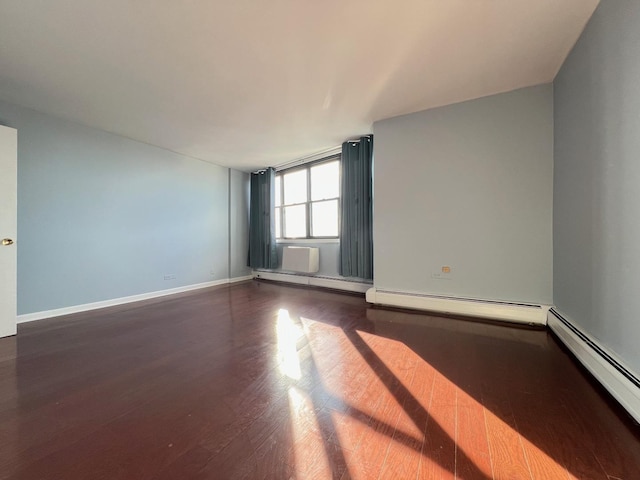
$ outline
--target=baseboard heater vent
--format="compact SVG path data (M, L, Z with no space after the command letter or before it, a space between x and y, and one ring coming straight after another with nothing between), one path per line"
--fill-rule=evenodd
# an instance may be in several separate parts
M364 293L371 288L371 283L348 279L324 276L278 272L263 270L253 270L253 278L282 282L320 287L348 291L353 292Z
M534 325L546 325L546 321L548 306L524 303L434 295L393 291L374 288L367 291L366 299L369 303L404 308L431 311L442 313L468 316Z
M548 312L553 315L600 356L621 374L625 377L637 387L640 388L640 379L638 378L604 350L568 321L559 313L553 308Z
M548 326L559 339L594 376L618 401L631 415L640 424L640 378L609 353L593 339L579 329L554 308L551 308L548 313Z

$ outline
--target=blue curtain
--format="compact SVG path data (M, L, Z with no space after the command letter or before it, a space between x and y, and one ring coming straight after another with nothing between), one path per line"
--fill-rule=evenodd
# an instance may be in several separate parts
M254 268L263 268L274 269L278 267L278 257L276 248L274 207L275 203L275 169L269 167L267 170L251 174L250 195L249 259L248 266Z
M340 241L340 275L347 277L356 277L366 279L373 279L373 184L372 180L373 158L373 136L366 136L357 141L345 142L342 146L341 175L341 218Z

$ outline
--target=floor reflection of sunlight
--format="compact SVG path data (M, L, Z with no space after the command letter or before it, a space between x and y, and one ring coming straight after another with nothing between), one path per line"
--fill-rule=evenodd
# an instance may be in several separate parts
M276 327L278 350L278 363L280 371L282 374L294 380L301 379L301 374L300 365L297 352L297 342L302 334L301 328L291 320L288 310L284 309L279 309Z
M297 478L330 478L324 474L331 471L320 428L312 400L306 392L292 385L288 391L294 463ZM316 477L321 473L323 477Z
M526 475L566 474L565 470L536 445L520 434L510 412L492 411L493 407L483 405L482 396L472 396L401 342L363 332L350 332L302 317L301 321L310 347L314 368L323 391L327 395L323 410L327 412L335 428L331 442L347 452L346 466L356 477L377 461L373 457L381 457L379 468L382 476L417 471L429 477L456 475L487 479L521 471ZM314 462L321 471L328 461L325 443L319 430L317 411L308 392L293 385L289 390L296 468L298 475L309 474L309 462ZM291 378L300 378L300 367L295 345L301 334L300 326L292 322L286 309L278 314L278 339L281 372ZM519 456L512 462L504 462L504 454ZM385 458L405 459L399 464L385 462Z

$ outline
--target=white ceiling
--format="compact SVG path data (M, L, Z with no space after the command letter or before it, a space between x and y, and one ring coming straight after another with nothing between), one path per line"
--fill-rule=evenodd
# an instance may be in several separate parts
M385 118L551 81L596 7L599 0L102 0L0 0L0 99L42 111L211 162L244 170L283 163L336 146L346 139L371 132L372 122Z

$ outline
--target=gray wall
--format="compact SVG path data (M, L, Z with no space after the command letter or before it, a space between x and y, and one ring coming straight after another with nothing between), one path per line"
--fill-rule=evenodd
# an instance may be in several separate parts
M247 266L249 242L249 200L250 174L231 169L229 171L229 204L230 208L229 227L229 278L235 278L251 275L251 269Z
M0 103L0 123L18 129L18 313L22 314L71 306L227 278L229 273L229 175L227 169L101 131L85 127L6 103ZM175 280L163 280L165 274L175 274Z
M554 298L557 309L621 359L640 374L640 320L640 156L640 2L628 0L603 0L554 82L555 95L554 250Z
M552 181L553 159L552 86L542 85L381 121L374 124L375 143L374 214L374 284L378 289L547 304L552 303ZM448 279L433 278L444 266L451 266L452 272Z

